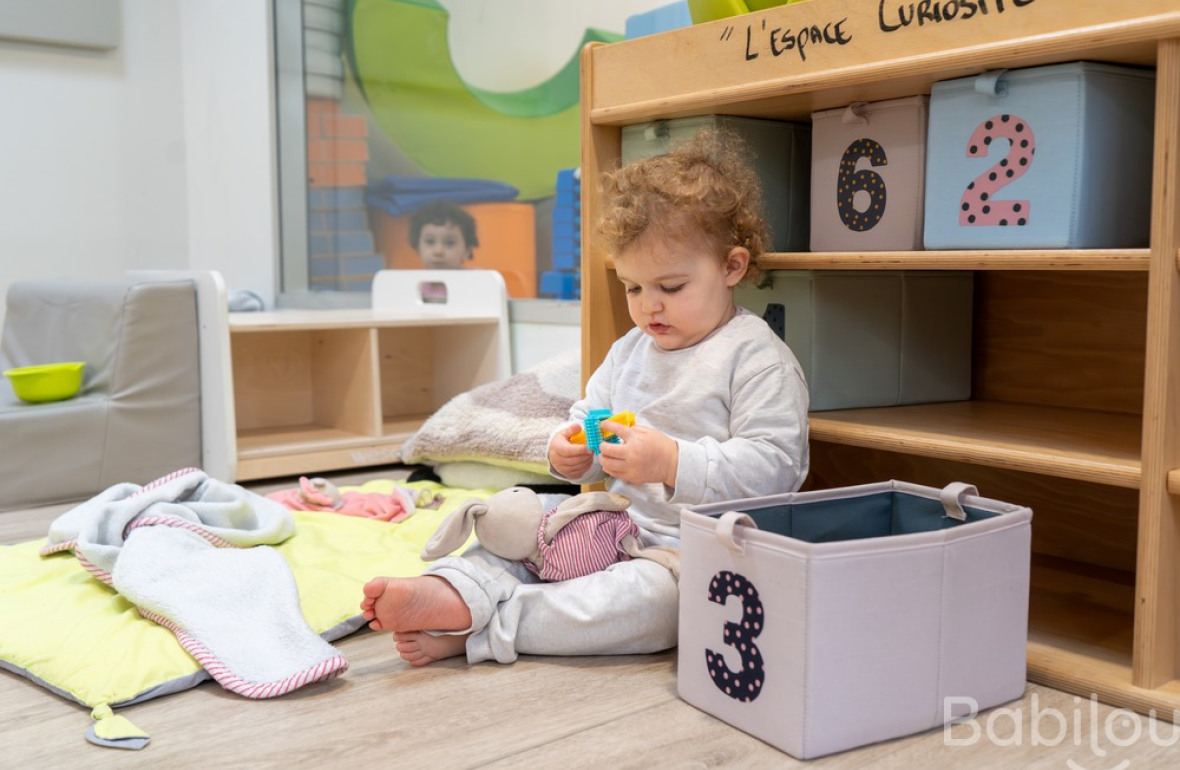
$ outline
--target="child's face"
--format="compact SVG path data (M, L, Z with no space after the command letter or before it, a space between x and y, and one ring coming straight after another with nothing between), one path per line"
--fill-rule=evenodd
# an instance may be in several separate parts
M453 269L463 267L464 261L470 258L471 254L461 230L455 223L449 222L443 224L425 224L420 231L417 250L427 269Z
M698 238L695 245L645 234L615 257L616 274L625 287L630 317L663 350L677 350L695 345L731 318L734 312L732 290L745 274L749 256L744 248L731 249L724 262Z

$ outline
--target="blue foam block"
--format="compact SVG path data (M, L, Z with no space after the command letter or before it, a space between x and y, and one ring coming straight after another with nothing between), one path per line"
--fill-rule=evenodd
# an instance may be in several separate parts
M308 194L308 207L314 210L347 209L363 207L365 203L365 187L361 186L354 187L310 188Z
M687 0L680 1L642 13L632 15L627 18L625 24L625 39L632 39L692 25L692 20Z
M309 239L309 252L314 256L345 255L355 255L360 256L371 255L375 250L372 233L367 230L353 230L351 231L341 231L311 232Z
M370 228L366 209L361 208L352 209L338 209L313 210L309 212L309 229L314 231L319 230L366 230Z

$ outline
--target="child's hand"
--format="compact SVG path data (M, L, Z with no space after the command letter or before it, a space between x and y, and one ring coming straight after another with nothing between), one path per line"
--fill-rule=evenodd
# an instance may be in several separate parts
M619 444L603 442L600 446L600 462L604 471L612 477L633 484L659 482L674 488L678 466L678 445L674 440L662 432L646 426L629 427L605 420L601 425L603 431L617 434L623 443Z
M570 437L583 428L575 423L566 426L553 436L548 447L548 458L551 465L560 475L568 479L577 479L584 475L590 468L593 462L593 455L588 447L584 444L574 444L569 441Z

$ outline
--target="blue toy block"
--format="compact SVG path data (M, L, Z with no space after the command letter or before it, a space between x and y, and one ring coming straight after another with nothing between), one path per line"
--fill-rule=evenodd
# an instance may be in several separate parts
M586 443L594 455L599 455L601 451L600 446L603 441L600 424L601 422L610 418L612 414L611 409L591 409L587 415L583 423L586 436ZM613 436L606 442L618 443L618 436Z
M555 249L551 252L551 263L555 271L570 272L580 269L581 258L580 249L571 248L561 249Z
M553 211L552 220L554 224L560 223L565 224L573 224L580 226L581 220L580 211L580 207L576 205L572 206L564 206L556 205Z
M314 256L351 255L363 256L372 255L375 249L372 233L368 230L355 230L351 231L343 231L311 232L309 240L309 253Z
M556 183L556 190L559 195L564 192L576 191L580 191L580 180L575 174L575 169L563 169L557 172Z
M339 273L339 259L333 256L313 256L308 260L309 270L309 275L312 279L325 278L335 278Z
M343 277L338 280L336 289L342 291L361 292L370 292L372 287L373 277L371 276Z
M322 188L310 188L308 194L308 205L311 210L326 210L360 208L365 206L365 187L361 186L354 187Z
M625 22L625 39L632 39L692 25L692 19L687 0L680 1L656 8L647 12L630 15Z
M578 299L580 295L580 273L565 271L548 271L542 274L540 293L558 299Z
M366 209L361 208L343 209L313 210L309 212L309 229L314 231L321 230L369 230L369 223Z
M568 221L564 222L560 222L554 221L552 230L554 239L565 239L575 241L580 240L580 236L581 228L580 223L576 223Z
M376 253L356 256L339 256L340 269L339 274L343 276L353 276L370 275L384 268L384 258Z

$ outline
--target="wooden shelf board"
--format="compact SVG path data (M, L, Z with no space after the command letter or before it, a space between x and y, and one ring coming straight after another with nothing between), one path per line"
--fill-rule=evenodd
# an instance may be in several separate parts
M885 269L1035 271L1106 271L1147 272L1150 266L1150 249L1040 250L965 250L846 252L767 252L760 257L758 264L764 270L878 270ZM605 264L608 270L614 270L614 260L608 257Z
M340 429L309 424L305 425L239 430L237 437L239 459L252 459L333 449L370 446L386 443L386 438L361 435Z
M253 313L230 313L230 333L344 329L373 327L384 328L402 328L498 324L499 318L494 316L449 317L443 314L434 315L427 311L417 311L412 314L366 309L337 309L333 310L287 310Z
M595 125L624 125L651 119L707 114L804 119L813 111L843 106L855 101L876 101L926 93L936 81L974 75L996 67L1017 68L1084 59L1142 65L1154 64L1157 40L1180 34L1180 13L1169 0L1123 0L1117 4L1072 4L1068 15L1049 5L1032 5L1002 17L929 26L916 35L912 28L891 34L878 31L876 3L838 0L806 8L799 4L609 45L593 48L595 78L589 121ZM846 17L845 29L855 31L851 45L810 47L804 62L792 50L780 59L758 41L752 44L756 59L750 59L746 28L759 39L766 34L758 28L798 29L835 20ZM685 50L701 54L686 60ZM637 70L646 73L643 79L632 77Z
M414 415L401 415L384 419L383 424L383 435L389 438L397 438L403 441L419 429L431 415L427 414L416 414Z
M810 415L810 438L816 440L912 455L938 458L1137 489L1140 478L1140 417L1133 415L985 401L969 401L909 406L817 412Z
M1155 708L1164 719L1172 719L1172 708L1180 708L1180 687L1173 683L1158 689L1139 688L1132 684L1132 651L1134 592L1134 577L1131 573L1048 557L1034 555L1031 573L1028 678L1032 681L1086 697L1095 693L1102 702L1134 709L1146 713Z
M1099 657L1051 642L1043 642L1030 634L1028 649L1028 679L1033 682L1074 694L1084 699L1094 696L1102 703L1131 709L1144 714L1152 714L1166 721L1174 721L1175 711L1180 711L1180 682L1173 681L1153 690L1132 685L1130 659L1118 660Z
M767 253L760 258L759 265L764 269L834 269L859 270L904 269L945 270L1016 270L1147 271L1150 265L1150 251L1146 249L1097 249L1093 250L966 250L867 252L823 252Z
M1180 495L1180 469L1174 469L1167 474L1167 485L1169 493L1173 495Z

